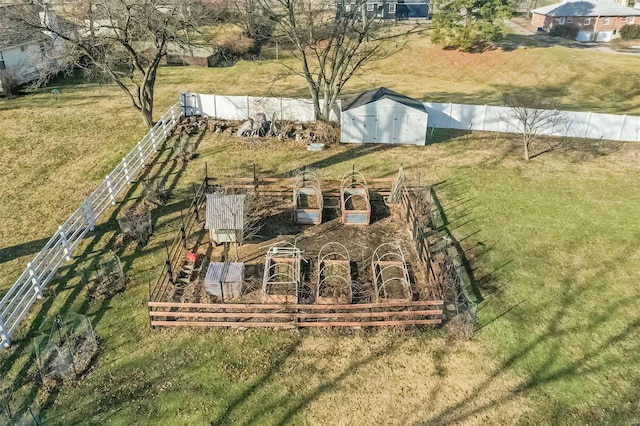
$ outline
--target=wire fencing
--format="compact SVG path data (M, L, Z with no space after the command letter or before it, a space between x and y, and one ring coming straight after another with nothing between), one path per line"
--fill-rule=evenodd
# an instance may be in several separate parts
M51 281L62 264L71 259L73 251L88 232L94 230L97 221L118 198L151 160L156 156L158 150L173 129L181 121L182 111L180 103L176 103L165 113L155 125L122 160L114 169L83 202L79 208L66 220L27 266L21 275L0 301L0 346L6 348L11 344L11 337L34 303L42 297L42 291Z

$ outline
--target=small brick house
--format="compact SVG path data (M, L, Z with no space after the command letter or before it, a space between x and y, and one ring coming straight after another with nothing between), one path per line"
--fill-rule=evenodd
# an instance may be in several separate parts
M564 26L578 29L576 41L592 41L605 42L618 37L620 28L628 24L640 24L640 10L605 0L600 1L590 0L576 0L557 3L532 10L532 26L547 31L559 26Z

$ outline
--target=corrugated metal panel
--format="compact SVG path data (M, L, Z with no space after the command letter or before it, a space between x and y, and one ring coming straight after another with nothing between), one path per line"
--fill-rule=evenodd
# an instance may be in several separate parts
M213 230L243 230L244 216L244 204L245 194L239 194L225 195L217 194L207 194L206 219L206 228Z
M211 262L208 267L207 273L205 279L205 285L215 284L223 281L226 283L242 282L244 273L244 263L238 262L232 262L228 263L222 262Z

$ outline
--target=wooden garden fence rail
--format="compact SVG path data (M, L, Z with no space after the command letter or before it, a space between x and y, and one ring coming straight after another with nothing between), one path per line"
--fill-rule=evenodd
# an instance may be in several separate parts
M70 261L74 249L87 233L94 230L96 222L119 197L150 161L157 155L157 151L173 129L180 121L183 115L180 103L176 103L165 113L155 125L122 160L114 169L83 202L79 208L62 224L41 250L28 265L21 275L0 301L0 346L6 348L10 346L11 336L24 318L35 301L42 297L42 291L55 275L59 267L66 261Z
M436 325L442 322L444 300L431 300L429 301L409 301L384 303L321 305L305 304L247 304L219 303L215 304L195 303L149 302L151 321L151 326L228 327L339 327L383 326Z

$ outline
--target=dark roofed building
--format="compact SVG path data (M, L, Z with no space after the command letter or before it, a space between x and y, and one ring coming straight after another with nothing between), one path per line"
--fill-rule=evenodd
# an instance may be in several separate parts
M368 91L342 101L341 106L341 142L372 143L403 144L410 144L425 145L428 114L422 102L383 87L374 90Z

